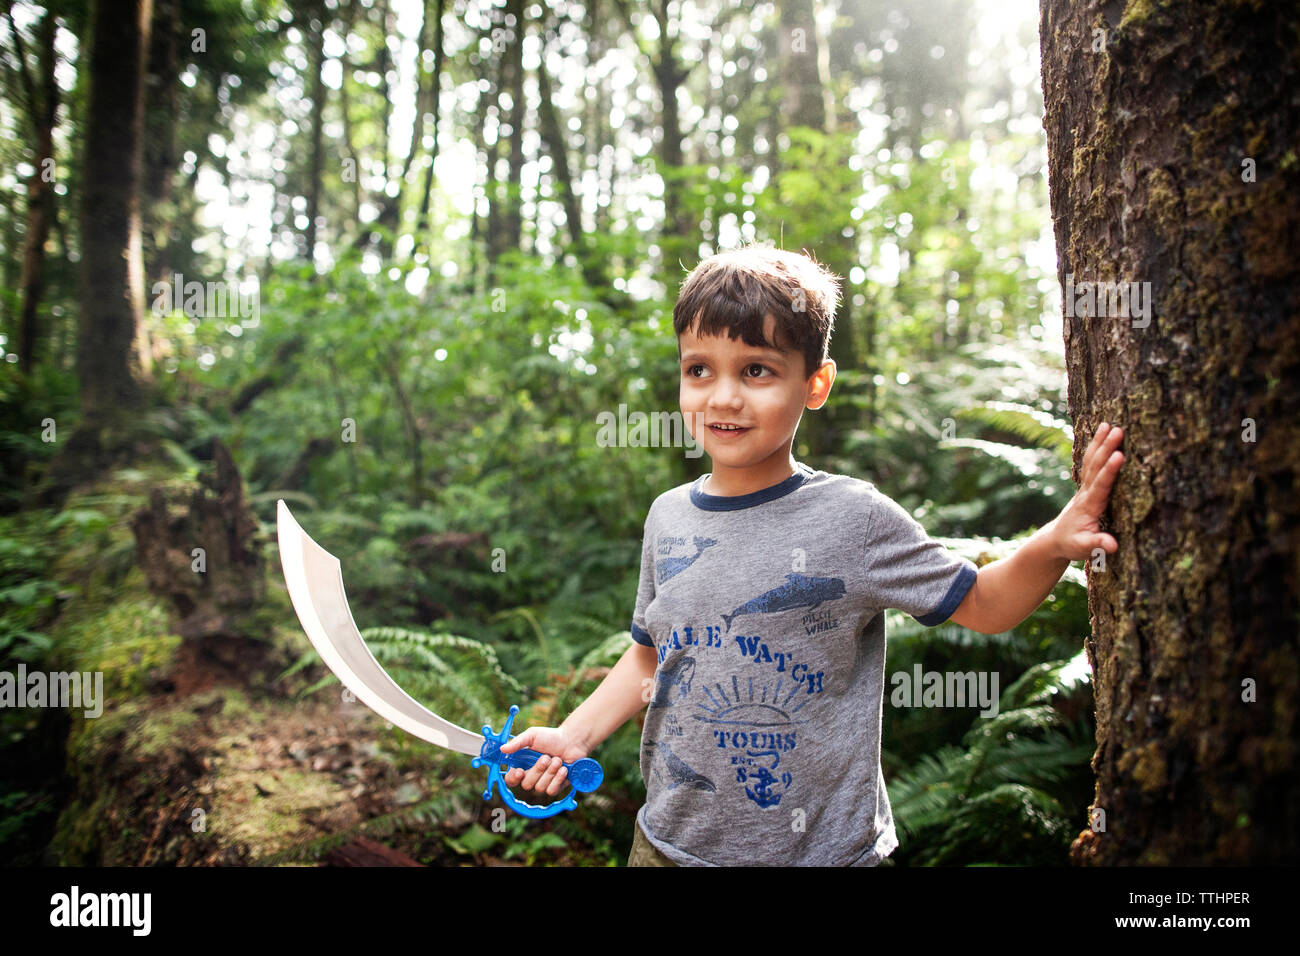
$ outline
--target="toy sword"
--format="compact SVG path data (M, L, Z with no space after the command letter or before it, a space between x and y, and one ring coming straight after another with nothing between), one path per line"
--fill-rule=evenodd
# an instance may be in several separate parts
M391 723L424 740L474 757L472 767L488 767L488 783L482 797L487 801L496 787L504 804L518 814L533 818L546 818L576 807L576 793L594 791L603 781L603 771L598 762L588 757L565 765L572 787L565 797L543 807L517 800L504 782L503 773L511 768L529 770L543 754L527 748L505 755L500 749L511 737L512 723L519 708L513 705L499 734L485 723L480 734L472 733L434 714L401 689L370 652L353 619L344 589L340 562L308 536L294 518L283 500L277 501L277 525L280 556L290 598L304 630L325 664L358 699Z

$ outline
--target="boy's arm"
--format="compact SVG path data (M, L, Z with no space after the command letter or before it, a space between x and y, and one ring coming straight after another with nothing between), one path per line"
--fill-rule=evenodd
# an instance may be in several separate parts
M1124 454L1117 451L1123 430L1102 422L1083 457L1081 488L1057 517L1036 532L1010 556L980 568L976 581L950 618L959 625L986 634L1000 633L1018 625L1047 597L1072 560L1090 558L1096 547L1113 554L1119 546L1112 536L1101 531L1099 520L1104 511Z
M625 722L645 707L649 700L657 665L657 652L655 648L634 642L626 651L593 693L561 724L561 729L568 731L588 753L606 739Z
M557 728L532 727L512 739L500 748L507 755L524 746L552 756L544 756L525 772L512 768L505 776L506 785L512 787L521 782L525 789L558 793L567 773L561 764L583 758L648 703L658 658L653 640L647 630L646 612L655 595L654 525L654 505L645 518L637 597L630 627L633 642L591 695Z
M557 794L564 783L567 773L562 764L583 758L626 721L644 707L650 699L649 690L657 667L657 652L655 648L634 642L588 698L557 728L531 727L511 739L500 748L507 755L524 746L552 756L544 756L526 771L511 768L505 776L505 785Z

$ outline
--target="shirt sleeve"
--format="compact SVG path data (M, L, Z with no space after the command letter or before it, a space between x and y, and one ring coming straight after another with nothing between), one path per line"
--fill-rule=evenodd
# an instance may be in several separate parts
M923 625L933 627L949 619L976 580L977 569L974 563L950 550L929 536L925 530L904 508L882 493L877 492L868 525L865 544L867 592L875 607L900 609Z
M651 517L648 513L643 530L643 542L639 582L634 611L630 630L633 640L642 645L653 647L654 641L648 631L645 617L647 607L655 597L655 562L654 557L655 537L651 523Z

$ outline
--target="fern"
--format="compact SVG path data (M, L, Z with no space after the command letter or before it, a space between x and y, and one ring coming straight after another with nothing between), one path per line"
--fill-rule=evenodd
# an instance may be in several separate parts
M486 644L453 634L421 632L391 627L369 629L360 632L374 656L407 693L452 722L473 724L500 720L500 713L525 695L525 689L517 680L503 670L494 650ZM299 671L309 664L320 661L314 649L307 652L281 676ZM306 697L338 681L332 673L301 691L299 696Z
M895 821L906 831L914 835L923 829L943 821L959 795L955 781L970 758L966 752L957 747L945 746L935 753L922 755L911 769L894 780L889 787L891 805Z
M333 850L350 842L362 835L373 837L388 835L400 827L428 825L455 815L461 811L454 794L438 794L413 806L375 817L338 832L298 841L285 849L252 861L252 866L276 866L292 862L302 862L309 859L316 860Z
M1069 463L1073 448L1073 431L1069 424L1043 412L1026 405L1007 402L990 401L960 409L955 413L957 417L978 422L989 427L1018 436L1032 446L1051 450L1064 462Z
M503 621L512 618L519 618L528 624L536 637L543 661L544 671L549 674L552 668L552 663L547 636L536 612L530 608L521 606L505 610L493 616L494 621Z
M1056 799L1041 790L1019 784L1003 784L970 800L959 809L945 828L935 850L928 854L924 861L927 865L943 865L960 861L972 852L995 853L1010 846L1037 838L1046 842L1058 842L1066 831L1067 819L1064 809ZM1004 834L1016 834L1016 838L1006 839Z
M967 448L978 451L1008 464L1023 476L1034 476L1043 472L1039 461L1040 453L1033 449L1028 449L1004 443L972 438L954 438L942 440L939 444L941 448Z
M990 755L992 759L986 761L983 772L988 780L1006 783L1035 779L1047 784L1058 783L1087 763L1094 749L1090 743L1073 742L1066 748L1059 739L1046 740L1015 739L998 748Z
M568 677L556 688L547 720L553 725L567 713L583 684L595 678L592 672L600 668L613 667L632 643L630 631L623 631L609 636L581 658Z
M1076 659L1064 659L1033 666L1000 695L1001 712L992 719L979 721L963 736L963 747L945 746L933 754L925 754L890 784L890 801L897 824L918 844L913 862L933 865L955 862L1025 862L1027 855L1044 864L1059 860L1059 841L1069 828L1069 816L1050 789L1086 766L1092 750L1085 725L1065 729L1060 715L1046 701L1058 693L1072 689L1083 679Z
M1030 668L1001 694L1000 707L1007 709L1014 709L1049 700L1063 690L1070 690L1086 680L1086 659L1082 650L1073 659L1042 662Z

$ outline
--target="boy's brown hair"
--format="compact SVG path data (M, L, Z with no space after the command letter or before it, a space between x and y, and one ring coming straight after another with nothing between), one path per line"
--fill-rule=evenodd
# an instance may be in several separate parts
M805 358L805 378L810 377L828 356L829 344L839 297L839 278L826 270L809 255L782 250L769 245L752 244L738 249L719 253L700 262L684 280L673 313L674 331L679 337L698 319L697 335L727 335L734 340L738 335L747 345L799 351ZM766 315L775 317L776 344L763 338Z

